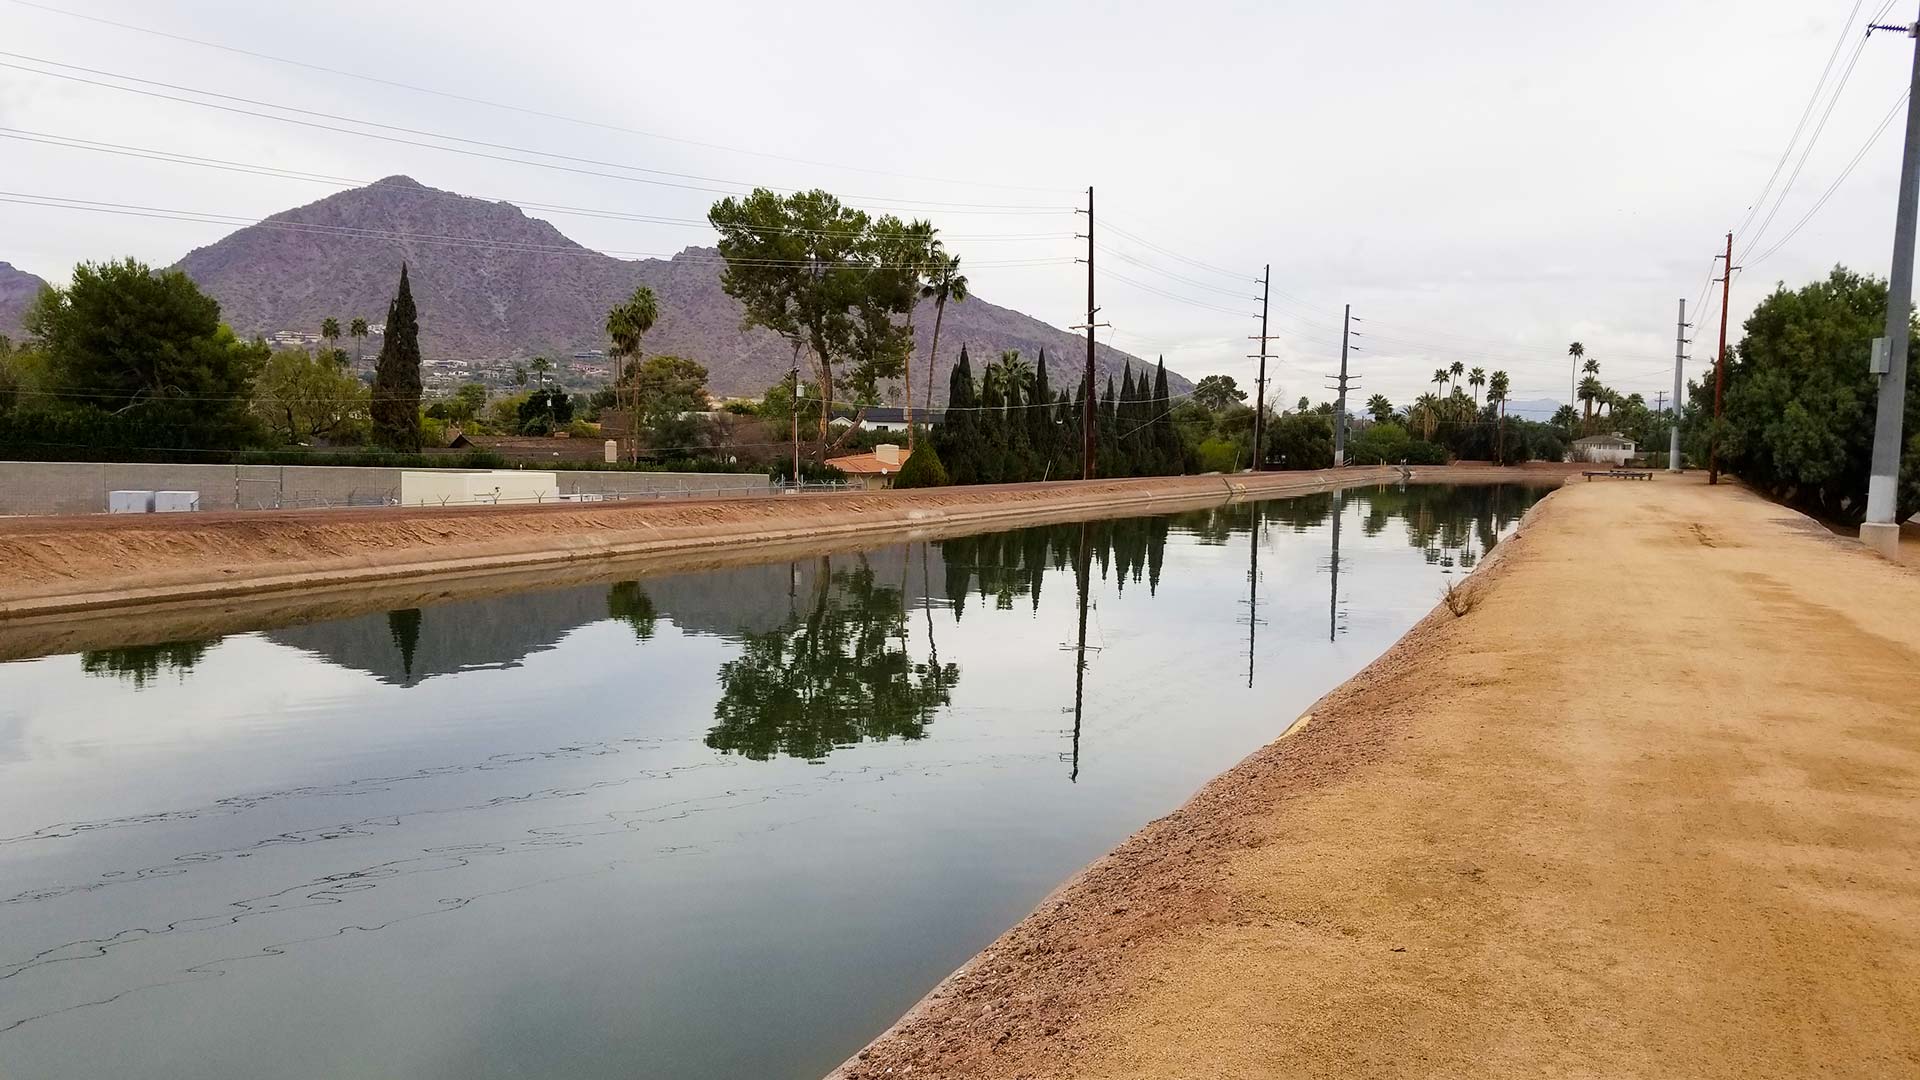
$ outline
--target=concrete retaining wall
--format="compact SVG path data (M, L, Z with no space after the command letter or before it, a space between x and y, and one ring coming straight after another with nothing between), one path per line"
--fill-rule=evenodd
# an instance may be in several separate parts
M129 489L198 491L202 511L220 510L388 505L399 497L400 469L322 466L253 466L133 463L0 462L0 516L105 513L109 491ZM561 471L558 475L561 494L597 494L612 498L750 496L771 494L773 485L764 474Z

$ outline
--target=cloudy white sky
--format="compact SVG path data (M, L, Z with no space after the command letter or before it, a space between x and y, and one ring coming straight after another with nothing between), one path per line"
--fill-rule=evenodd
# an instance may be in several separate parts
M1363 387L1404 403L1445 363L1508 369L1518 398L1567 397L1566 343L1578 338L1621 392L1670 390L1676 299L1701 297L1711 258L1771 176L1838 42L1828 90L1853 66L1793 185L1799 150L1788 157L1768 202L1735 239L1734 326L1777 281L1800 284L1837 263L1886 274L1901 122L1868 141L1906 88L1912 45L1896 35L1857 36L1884 0L1617 0L1613 3L1261 3L920 5L893 3L443 3L290 5L192 0L0 0L0 191L253 218L325 196L348 182L404 173L432 186L495 198L697 221L716 195L704 188L823 186L853 201L918 209L943 228L981 296L1063 326L1080 321L1086 292L1073 206L1095 185L1101 237L1099 298L1115 344L1195 376L1224 371L1250 385L1260 267L1272 263L1278 395L1318 397L1337 360L1341 305L1365 320L1352 366ZM60 282L75 261L129 255L165 264L233 226L0 202L0 258ZM501 161L125 92L123 76L612 165ZM540 212L570 236L603 251L666 253L711 239L702 226ZM335 183L240 173L25 141L23 132L342 178ZM52 8L319 66L319 70L75 18ZM1858 168L1802 229L1769 254L1865 145ZM146 84L143 89L285 118L296 114ZM1718 328L1711 310L1694 333L1704 359ZM962 204L1029 207L1056 212L962 212ZM440 95L338 74L400 81ZM309 123L373 130L305 114Z

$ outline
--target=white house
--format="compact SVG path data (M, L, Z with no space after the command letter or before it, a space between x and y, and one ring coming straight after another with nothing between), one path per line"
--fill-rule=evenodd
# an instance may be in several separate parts
M1575 440L1571 445L1570 460L1577 462L1590 462L1624 467L1635 455L1636 445L1634 441L1617 432L1605 435L1592 435Z

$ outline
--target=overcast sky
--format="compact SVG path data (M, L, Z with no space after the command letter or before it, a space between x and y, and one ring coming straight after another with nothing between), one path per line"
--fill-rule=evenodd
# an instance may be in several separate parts
M1365 321L1351 365L1362 386L1404 404L1450 361L1511 372L1516 398L1568 396L1567 342L1579 339L1622 393L1670 390L1676 299L1700 297L1712 257L1767 183L1843 30L1882 10L1882 0L1728 0L1494 3L996 3L492 3L281 4L47 0L47 7L553 115L547 118L182 42L1 1L0 133L80 139L365 181L397 173L469 195L698 221L716 194L637 179L709 188L822 186L854 202L916 209L943 228L980 296L1066 327L1084 316L1083 219L1064 212L1097 188L1101 316L1114 344L1194 376L1225 371L1251 388L1259 272L1272 263L1277 398L1325 397L1322 375L1336 369L1342 304ZM1886 275L1899 159L1900 117L1871 145L1849 179L1788 243L1764 259L1863 147L1906 87L1912 44L1891 33L1867 41L1811 154L1733 285L1733 327L1778 280L1799 285L1838 263ZM0 190L252 219L317 199L347 185L225 171L9 139L0 143ZM75 261L129 255L164 265L234 226L0 203L0 259L61 282ZM705 179L548 160L615 179L306 127L21 71L24 66L111 84L124 75L428 132ZM538 212L581 243L627 256L712 241L705 226ZM1712 310L1694 330L1700 371L1718 330ZM1828 88L1854 55L1859 33L1847 30ZM960 203L1054 211L963 212ZM1754 241L1752 225L1734 239L1737 257Z

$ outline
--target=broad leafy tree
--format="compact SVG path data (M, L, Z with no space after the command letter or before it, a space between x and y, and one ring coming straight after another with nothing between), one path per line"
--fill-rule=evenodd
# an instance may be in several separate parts
M1728 357L1721 456L1722 466L1750 483L1836 519L1857 520L1864 514L1878 387L1865 362L1873 339L1883 333L1887 299L1886 281L1837 267L1824 279L1792 291L1781 288L1762 301L1745 323L1743 339ZM1902 461L1899 512L1902 519L1920 509L1920 445L1910 441ZM1910 440L1920 434L1920 393L1908 393L1903 428ZM1696 391L1706 407L1696 410L1696 431L1711 425L1711 378ZM1910 346L1907 358L1909 387L1920 385L1920 353Z
M299 348L274 351L257 378L252 406L255 414L276 440L288 444L305 444L318 440L337 443L355 440L364 434L369 417L369 394L365 385L327 356L316 357Z
M1233 377L1226 375L1209 375L1201 379L1192 392L1191 399L1210 412L1222 412L1246 400L1249 394L1239 388Z
M149 421L181 444L233 449L258 437L247 412L253 381L270 352L263 342L241 343L219 320L219 306L179 270L156 271L131 258L115 262L78 264L68 289L45 288L28 312L25 321L43 383L77 408L99 410L127 422Z

